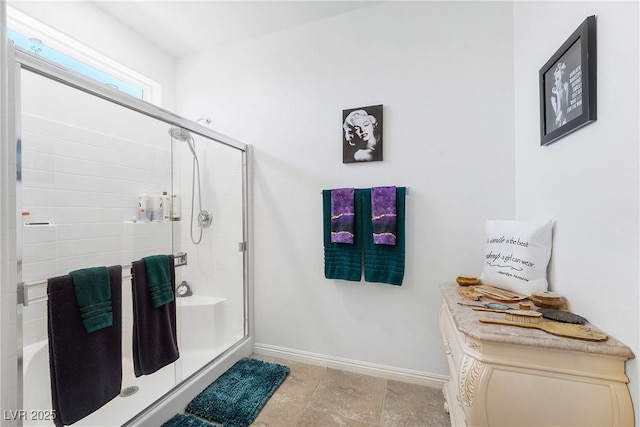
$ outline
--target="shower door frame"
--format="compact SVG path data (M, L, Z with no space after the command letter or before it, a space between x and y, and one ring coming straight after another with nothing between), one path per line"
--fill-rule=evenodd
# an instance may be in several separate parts
M16 337L18 409L23 409L23 316L22 309L26 297L22 277L22 235L19 220L21 216L21 177L22 173L21 158L18 154L22 144L21 137L21 71L26 70L141 114L164 122L171 126L177 126L226 146L241 151L242 173L242 240L239 244L239 249L243 254L243 338L185 379L176 385L151 405L126 422L124 426L133 426L154 418L161 420L156 414L163 404L171 406L173 392L183 390L194 395L193 385L207 384L212 381L240 358L248 356L253 350L253 326L251 282L251 249L250 238L252 234L252 185L252 147L164 109L114 89L108 87L75 72L36 56L15 46L12 41L8 39L9 97L9 122L15 126L13 146L8 148L15 153L15 206L16 246L17 312ZM18 419L17 426L22 427L22 420ZM177 406L182 405L178 399ZM169 409L169 413L175 409Z

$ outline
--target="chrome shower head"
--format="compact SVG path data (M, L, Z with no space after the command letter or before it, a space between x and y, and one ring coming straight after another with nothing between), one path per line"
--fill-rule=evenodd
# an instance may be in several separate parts
M172 138L176 139L180 141L187 142L190 150L196 161L197 161L197 155L194 147L191 142L195 140L189 131L183 128L174 126L170 128L168 132Z
M189 131L180 127L171 127L168 132L172 138L177 139L181 141L188 142L193 139L192 135Z

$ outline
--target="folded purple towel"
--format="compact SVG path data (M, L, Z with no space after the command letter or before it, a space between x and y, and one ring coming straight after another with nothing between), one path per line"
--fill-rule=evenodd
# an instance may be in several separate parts
M396 220L396 186L390 186L388 187L373 187L371 190L372 222L373 228L373 240L375 244L388 245L395 245L397 229Z
M344 243L353 244L354 240L354 188L343 188L331 190L331 243Z

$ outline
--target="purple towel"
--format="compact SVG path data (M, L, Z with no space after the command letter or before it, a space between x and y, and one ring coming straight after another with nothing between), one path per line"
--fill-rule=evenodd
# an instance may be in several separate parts
M172 301L158 307L153 306L150 287L147 281L147 277L144 260L132 262L133 326L133 350L134 372L136 377L151 374L180 358L177 342L176 317L176 306L175 297ZM171 291L174 292L175 286L175 271L173 254L168 256L171 284Z
M344 243L353 244L354 240L354 188L343 188L339 189L335 189L331 191L331 243Z
M54 422L56 426L70 425L100 408L120 393L122 380L122 325L121 308L122 286L122 269L119 265L108 268L112 315L112 325L89 333L85 328L76 299L74 285L71 274L48 279L48 310L49 356L52 398L52 408L56 415Z
M386 245L396 245L396 239L397 228L396 217L396 186L390 186L388 187L373 187L371 190L372 222L373 228L373 240L375 244Z

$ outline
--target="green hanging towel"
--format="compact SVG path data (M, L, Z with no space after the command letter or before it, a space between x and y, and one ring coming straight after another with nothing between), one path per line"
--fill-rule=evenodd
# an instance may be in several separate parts
M174 300L174 291L170 272L169 257L166 255L154 255L143 258L152 304L153 306L157 308Z
M372 219L371 189L356 190L359 196L355 198L360 200L362 214L357 216L362 222L362 236L364 252L364 268L365 282L377 282L395 285L401 285L403 280L405 264L405 187L396 187L396 245L374 244L374 229Z
M107 267L101 266L76 270L69 273L73 282L76 298L85 330L90 333L113 325L113 318L111 296L111 286Z
M325 278L330 279L338 279L352 281L360 281L362 274L362 242L361 233L357 231L361 221L358 216L359 207L361 203L357 189L354 199L354 236L353 243L331 243L331 190L323 190L323 216L324 248L324 268Z

